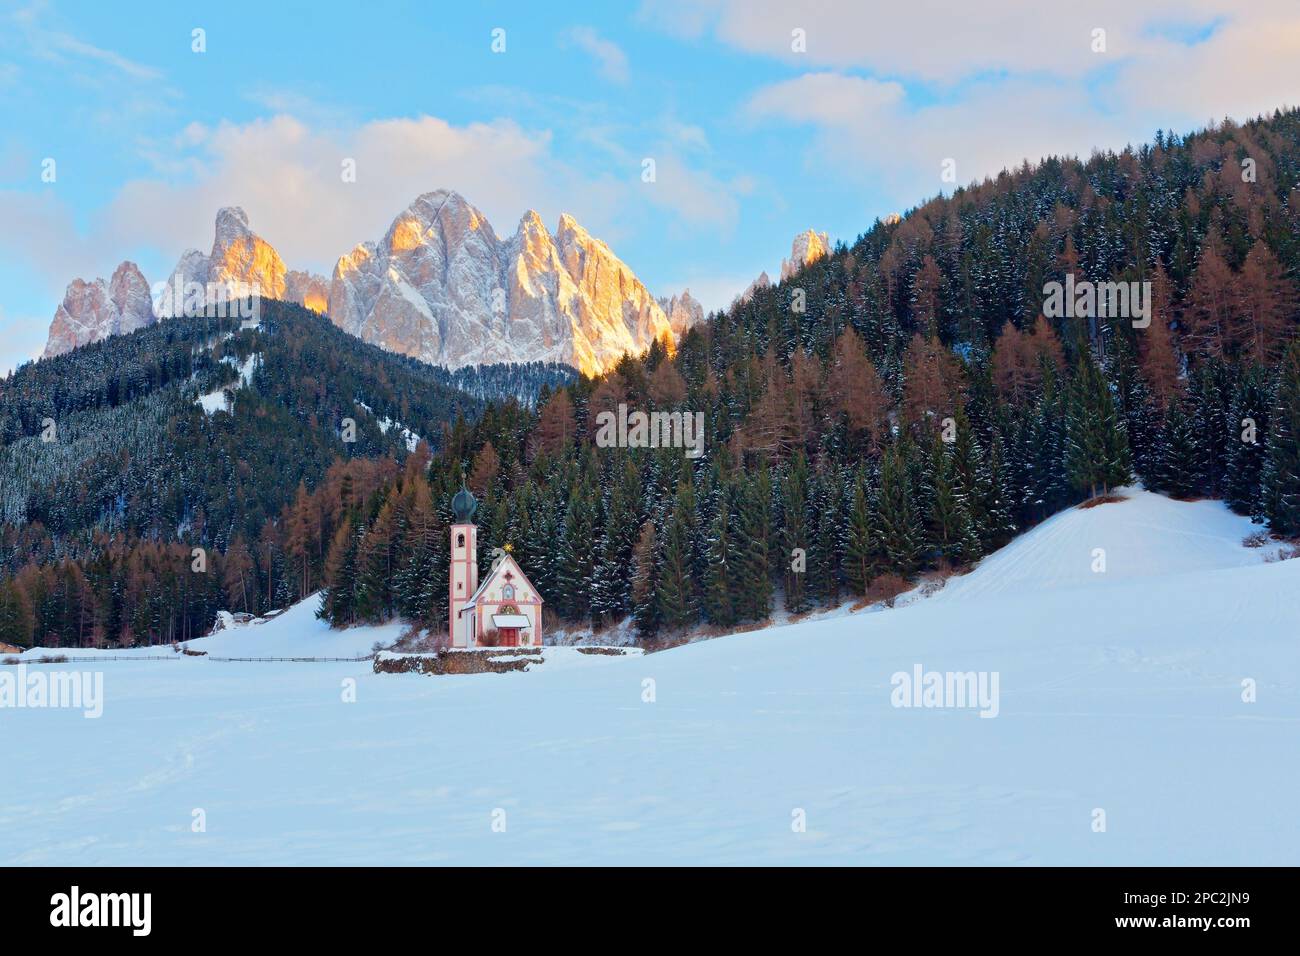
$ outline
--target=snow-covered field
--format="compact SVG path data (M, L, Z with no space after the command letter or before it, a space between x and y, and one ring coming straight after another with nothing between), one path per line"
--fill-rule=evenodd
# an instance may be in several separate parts
M586 656L566 647L532 672L446 677L371 674L369 664L239 664L203 660L104 662L104 716L90 721L72 709L0 709L0 864L333 864L366 863L1300 864L1295 795L1300 787L1300 560L1265 563L1274 548L1246 549L1239 542L1255 528L1214 502L1184 504L1136 491L1128 501L1057 515L928 600L706 641L641 658ZM325 632L306 604L274 620L191 644L219 655L343 654L395 639L400 628ZM891 677L922 670L997 673L997 717L983 719L976 708L895 708ZM1256 701L1243 701L1243 681L1254 681ZM204 812L206 832L192 832L196 809Z

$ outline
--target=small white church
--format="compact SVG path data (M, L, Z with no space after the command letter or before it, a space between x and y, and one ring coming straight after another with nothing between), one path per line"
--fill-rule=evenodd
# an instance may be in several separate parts
M542 598L508 551L493 567L480 584L478 577L476 527L472 519L479 503L467 489L463 487L452 499L453 522L450 532L449 617L449 647L461 649L472 649L486 647L536 647L542 644Z

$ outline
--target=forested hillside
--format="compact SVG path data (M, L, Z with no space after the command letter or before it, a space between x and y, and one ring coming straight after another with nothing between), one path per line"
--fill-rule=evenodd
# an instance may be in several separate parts
M602 626L632 615L647 642L703 622L723 629L768 617L778 597L792 613L847 596L887 596L923 572L964 567L1059 509L1134 479L1178 497L1220 496L1283 536L1300 535L1300 353L1296 289L1300 266L1300 113L1291 110L1240 126L1229 123L1189 136L1160 133L1148 147L1027 166L923 205L688 332L672 356L658 346L602 377L545 390L537 411L517 403L491 403L476 420L458 420L433 454L338 462L314 492L306 483L280 519L268 518L258 540L274 542L267 557L246 540L221 542L203 578L189 570L189 549L155 557L178 592L194 588L234 609L260 609L327 586L323 612L336 625L399 616L444 631L449 497L464 479L481 498L479 556L486 567L493 547L509 545L558 618ZM45 562L0 588L0 640L167 639L157 622L180 598L163 595L150 613L97 587L95 564ZM678 449L604 448L594 443L598 413L620 407L704 413L704 456L694 460ZM1151 323L1120 317L1045 317L1045 285L1073 280L1150 282ZM421 413L363 398L375 411L423 435ZM129 629L102 622L121 605L137 617ZM235 337L235 360L270 346ZM89 579L93 600L72 603L78 575ZM212 480L213 490L241 494L238 476ZM171 440L152 453L175 454Z
M68 644L91 640L155 640L203 631L226 600L211 571L193 572L195 547L219 564L223 552L255 554L260 583L248 585L250 607L269 608L302 596L278 572L286 563L282 513L300 490L322 487L327 470L337 461L402 461L422 437L436 447L450 422L480 415L486 399L534 398L541 384L570 381L574 372L561 366L507 366L452 373L366 345L308 309L264 300L258 326L240 329L239 319L177 318L22 367L0 383L0 572L17 580L0 586L0 628L13 637L32 631Z
M1178 497L1221 496L1283 537L1300 535L1300 353L1296 278L1300 270L1300 113L1289 111L1240 126L1229 123L1187 137L1159 132L1151 145L1083 160L1053 159L929 201L893 224L878 223L854 243L691 331L671 358L657 348L608 375L556 392L537 414L497 409L433 461L429 479L410 470L363 507L322 512L334 541L321 571L328 590L323 611L338 624L404 614L444 629L445 506L463 471L480 498L480 561L508 543L559 618L602 626L632 614L647 641L702 622L723 629L766 618L778 597L792 613L849 596L887 597L922 572L966 566L1052 513L1132 479ZM680 450L600 448L593 441L597 413L619 406L705 413L705 456L693 461ZM1045 285L1076 279L1151 282L1151 320L1044 317Z

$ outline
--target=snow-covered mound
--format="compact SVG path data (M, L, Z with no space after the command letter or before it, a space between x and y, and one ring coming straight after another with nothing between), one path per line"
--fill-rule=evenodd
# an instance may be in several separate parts
M376 642L385 648L397 640L405 628L401 623L341 630L331 629L327 623L316 618L316 612L320 605L320 595L313 595L274 618L222 630L210 637L188 641L185 646L192 650L205 651L212 655L238 657L355 657L369 654Z
M237 657L358 657L370 654L375 643L387 648L401 636L405 626L397 623L378 626L334 630L314 616L321 603L318 593L295 605L276 617L227 627L210 636L183 642L186 648L216 656ZM29 649L20 656L25 661L47 656L87 657L100 656L131 658L173 654L170 644L123 649L117 648L93 649L40 647Z
M76 710L3 711L4 773L0 773L0 864L782 864L1295 864L1300 858L1293 797L1300 783L1300 559L1270 563L1236 543L1250 528L1211 504L1184 504L1136 493L1125 502L1072 511L1017 541L935 600L724 637L642 657L582 658L572 649L530 672L451 677L373 673L369 664L116 663L104 666L103 717L87 721ZM997 677L993 707L897 707L897 677L917 671ZM328 639L306 606L226 640L254 640L283 628L284 648ZM1107 549L1107 573L1092 573L1093 547ZM193 807L206 812L206 833L191 830ZM374 628L337 636L369 645Z
M1243 540L1261 529L1217 501L1180 502L1139 489L1129 488L1115 493L1125 500L1067 510L1040 524L996 554L987 557L971 574L951 579L935 599L964 601L976 596L1024 594L1068 588L1094 588L1142 579L1259 564L1279 549L1272 543L1260 548L1245 548Z

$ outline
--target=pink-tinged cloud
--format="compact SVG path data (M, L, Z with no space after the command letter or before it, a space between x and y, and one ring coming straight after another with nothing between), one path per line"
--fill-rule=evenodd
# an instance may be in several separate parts
M1269 44L1268 26L1295 20L1300 11L1292 0L1143 0L1095 0L1087 4L1044 3L1039 0L988 0L978 3L953 3L949 0L911 0L905 3L865 3L853 0L644 0L639 17L641 23L681 36L697 37L709 34L734 48L809 68L862 69L881 75L946 84L988 73L1040 73L1076 77L1129 58L1147 55L1171 27L1205 28L1220 25L1256 36L1266 48ZM1094 30L1105 30L1106 52L1094 50ZM802 31L797 51L793 33Z

